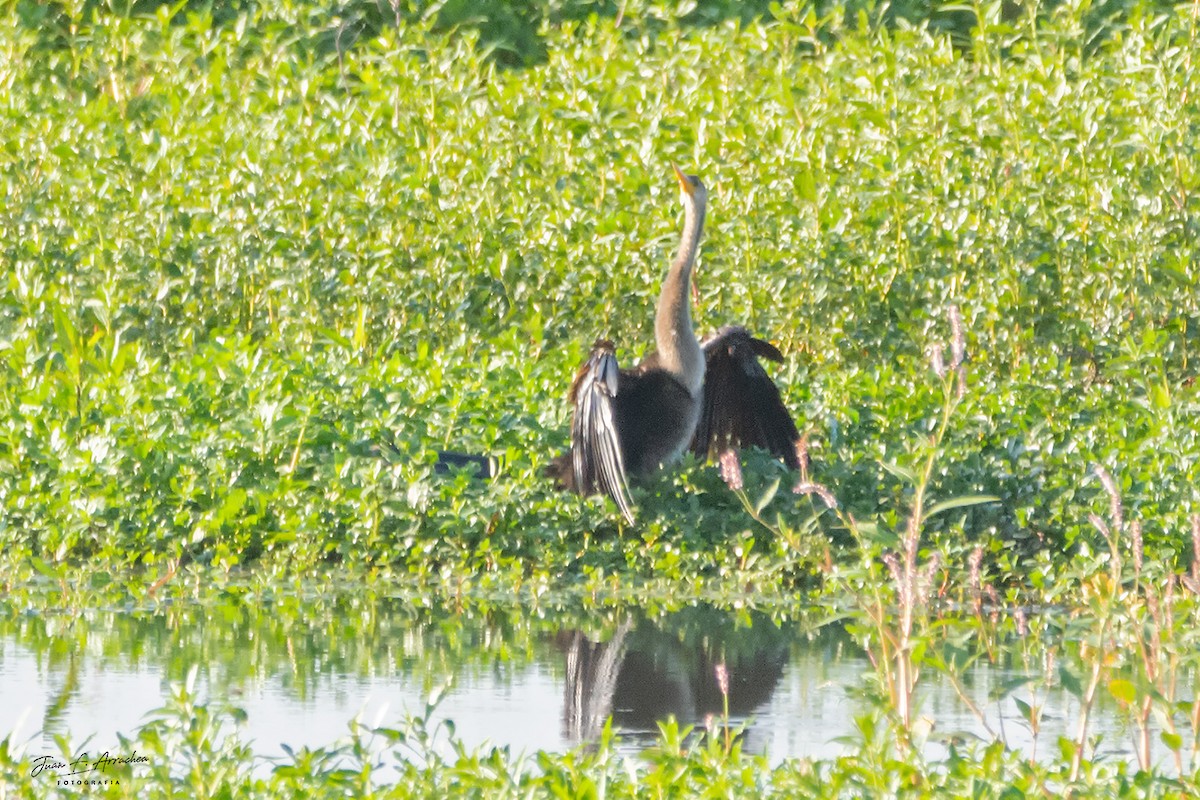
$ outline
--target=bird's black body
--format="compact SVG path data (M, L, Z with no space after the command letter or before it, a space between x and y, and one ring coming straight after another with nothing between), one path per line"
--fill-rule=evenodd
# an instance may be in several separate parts
M583 495L604 494L612 498L627 518L633 519L627 478L646 475L678 456L678 441L686 440L688 449L702 459L744 447L760 447L783 461L791 469L801 468L795 445L800 436L777 388L760 363L759 357L782 363L783 356L772 344L753 337L743 327L729 326L704 342L706 370L702 396L695 400L677 380L659 367L653 352L635 368L616 371L616 394L610 394L605 371L617 369L613 343L599 339L572 385L570 400L574 407L571 450L556 459L549 470L562 487Z
M613 343L599 339L573 382L570 397L574 410L572 425L572 448L552 464L551 473L563 487L584 495L603 493L613 498L627 517L632 517L626 478L646 474L678 457L683 448L679 444L691 441L700 404L676 378L659 367L654 353L633 369L618 370ZM615 393L611 379L615 374Z
M689 440L694 426L692 422L700 405L674 377L658 367L653 355L632 370L622 370L616 402L618 429L628 475L643 475L679 457L681 450L678 443Z

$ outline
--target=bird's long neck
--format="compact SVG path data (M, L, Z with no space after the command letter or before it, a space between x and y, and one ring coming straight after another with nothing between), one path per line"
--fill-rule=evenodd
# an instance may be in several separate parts
M693 328L690 313L690 289L691 275L703 226L705 211L703 201L697 202L690 200L685 203L685 222L682 238L677 255L671 265L663 284L657 309L655 326L656 342L660 366L675 377L694 397L700 397L704 376L704 358Z

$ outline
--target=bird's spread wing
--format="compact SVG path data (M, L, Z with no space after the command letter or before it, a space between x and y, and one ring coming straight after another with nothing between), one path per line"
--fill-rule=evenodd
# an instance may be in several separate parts
M620 374L612 342L601 340L596 342L587 360L580 370L571 389L570 398L574 405L570 455L574 490L582 494L604 493L614 500L628 521L634 520L619 432L617 428L617 396L620 380Z
M782 363L782 354L770 343L754 338L742 327L726 327L702 344L706 361L703 404L691 450L702 458L740 447L757 446L767 450L784 461L790 469L800 469L796 446L799 435L794 422L782 401L779 390L760 364L759 357Z

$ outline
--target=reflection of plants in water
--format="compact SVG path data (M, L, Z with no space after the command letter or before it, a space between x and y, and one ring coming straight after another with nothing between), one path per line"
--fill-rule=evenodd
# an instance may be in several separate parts
M966 339L959 309L951 305L948 314L951 331L950 362L946 364L942 344L930 348L931 369L940 382L942 403L931 433L918 450L916 469L886 462L883 466L909 488L910 497L906 520L893 524L862 521L840 504L827 487L811 481L805 469L793 492L818 497L854 537L858 563L831 568L830 578L836 594L854 598L853 622L846 628L860 639L874 667L888 708L895 715L903 743L910 744L914 731L914 700L920 669L932 639L928 606L942 559L939 551L923 556L919 548L928 520L947 511L997 500L990 496L966 496L934 503L929 495L935 467L953 415L966 396ZM802 541L802 537L781 521L778 531L786 541ZM743 493L739 493L751 514L765 525L758 513L770 497L752 506ZM804 533L815 529L819 511L798 529Z
M440 691L435 687L422 713L382 726L351 720L347 735L327 746L291 750L275 760L255 756L240 737L241 711L225 705L199 702L196 691L197 672L192 671L142 728L119 741L122 754L136 753L147 761L119 773L120 784L106 790L105 797L218 797L259 798L324 796L440 798L454 796L501 798L550 797L634 798L692 796L809 798L879 796L1013 797L1012 788L1039 795L1069 782L1065 764L1043 767L1006 749L1000 741L966 753L952 749L944 770L926 770L918 754L903 752L884 715L875 710L856 719L861 739L841 758L815 762L800 757L773 766L765 757L748 754L736 729L727 737L694 735L695 728L672 721L659 724L653 741L637 758L620 755L611 724L604 727L592 743L565 753L512 754L506 747L467 747L450 724L433 722ZM1196 788L1191 777L1169 785L1150 776L1131 782L1122 765L1091 763L1077 786L1087 796L1175 796ZM5 787L16 797L52 796L54 775L34 773L34 754L4 738L0 743L0 771L11 779ZM81 746L59 736L60 754L75 753Z
M965 331L958 309L951 306L949 360L940 345L930 348L930 367L941 383L941 409L916 455L917 468L885 463L885 469L909 488L906 511L863 522L839 504L827 488L802 475L795 492L817 496L852 536L858 563L830 567L828 587L835 597L854 597L847 630L856 635L874 665L881 692L876 698L900 735L893 741L877 713L868 713L856 719L862 756L881 765L897 758L920 761L920 746L932 729L932 721L915 718L915 700L921 667L929 667L946 678L995 746L1007 747L1002 715L998 726L972 698L965 681L968 670L982 658L995 664L1015 649L1023 661L1025 674L1001 682L989 699L998 702L1011 699L1034 742L1028 762L1036 763L1038 737L1042 731L1044 694L1058 687L1079 702L1071 737L1059 739L1065 770L1057 779L1074 785L1095 769L1096 742L1088 731L1103 689L1124 709L1133 729L1133 751L1140 769L1151 771L1154 736L1170 751L1180 778L1195 769L1200 751L1200 698L1195 689L1200 671L1200 628L1194 594L1200 594L1200 517L1192 516L1192 568L1178 575L1173 550L1160 548L1158 559L1146 556L1140 520L1127 521L1117 481L1101 466L1094 471L1109 501L1108 519L1089 517L1105 546L1094 552L1086 546L1063 566L1052 565L1043 552L1027 582L1010 587L1003 598L984 576L982 544L966 550L965 568L951 572L943 556L965 550L943 536L935 549L922 550L922 543L935 541L927 521L944 512L998 500L984 495L958 497L934 503L930 495L931 480L952 419L967 396ZM774 494L774 487L756 504L736 489L751 516L790 542L803 542L805 534L818 529L819 511L799 527L771 526L759 514ZM935 594L965 596L970 615L955 615L950 604L931 614ZM1073 609L1064 620L1053 612L1059 605ZM953 577L964 578L962 586L950 586Z
M334 596L257 598L233 593L212 604L181 603L163 606L160 611L93 611L69 616L52 611L52 605L38 612L0 616L0 638L31 652L52 684L64 686L57 696L63 705L76 702L71 692L71 671L94 672L161 671L167 680L183 681L193 665L200 665L199 679L217 696L269 683L278 685L285 694L304 700L319 696L331 680L366 680L379 675L398 676L427 692L451 672L468 679L482 675L501 680L510 672L497 667L534 660L536 652L547 647L545 639L559 621L526 616L519 608L453 612L416 608L409 603L360 592ZM52 706L42 727L51 735L60 729ZM579 615L564 610L561 620L568 623Z
M1108 520L1092 513L1089 520L1102 536L1108 552L1082 552L1067 574L1082 587L1084 605L1075 610L1067 624L1061 678L1064 687L1080 701L1077 735L1069 744L1072 781L1080 774L1087 756L1089 723L1094 705L1103 687L1119 703L1133 724L1133 751L1142 770L1152 769L1151 747L1156 726L1180 776L1193 769L1200 741L1200 696L1196 692L1200 670L1200 634L1195 597L1183 595L1200 567L1200 517L1192 517L1192 565L1189 574L1179 575L1169 559L1146 557L1140 519L1127 520L1121 492L1114 477L1102 465L1093 468L1109 502ZM1192 732L1187 748L1181 730Z
M724 662L720 662L714 668L715 676L722 699L722 711L720 723L720 727L723 732L726 752L731 749L731 732L729 718L729 674L727 666Z
M564 754L538 753L534 762L503 747L468 748L449 721L434 722L434 713L449 684L435 686L422 712L390 725L369 725L356 718L350 721L348 734L329 746L295 749L284 746L285 757L267 759L255 755L236 730L245 717L241 710L224 704L205 704L197 698L198 669L191 669L183 681L171 685L169 698L135 734L121 738L114 755L140 757L136 765L122 767L103 776L120 781L106 788L106 797L176 796L201 798L348 797L421 797L480 796L492 798L540 796L568 797L603 796L608 785L613 797L641 797L674 789L696 794L716 781L745 792L759 785L758 775L771 772L764 758L744 756L736 739L726 749L716 737L690 737L691 727L663 722L659 744L646 754L643 769L618 758L612 725L605 725L587 746ZM59 775L35 769L37 753L28 753L7 739L0 740L0 770L13 781L3 787L18 796L49 796ZM83 745L58 738L61 760L68 763ZM755 769L727 772L731 766L740 765Z
M158 613L97 611L70 617L48 610L0 619L0 637L33 654L53 685L76 672L161 671L167 681L183 681L198 664L197 678L212 696L239 695L268 683L297 700L319 698L333 681L369 680L383 676L429 691L451 673L467 682L515 680L524 664L535 663L564 682L568 702L574 688L591 707L576 704L577 725L568 724L567 739L580 742L594 739L613 710L612 696L622 695L617 724L643 733L655 729L656 721L674 713L686 725L721 707L723 697L713 676L713 664L727 662L732 676L726 697L732 714L746 714L771 696L800 625L748 610L735 615L709 606L690 606L674 611L638 612L561 607L543 617L522 613L520 606L495 609L475 607L460 612L415 608L407 602L360 593L299 598L280 595L255 601L254 595L232 593L213 604L164 604ZM581 679L572 668L571 653L582 668L589 654L598 662L606 648L612 652L606 681ZM79 701L69 692L62 692L48 714ZM65 730L52 716L42 724L47 736ZM626 661L627 644L635 652Z
M930 644L929 603L942 556L938 551L921 558L920 545L927 521L946 511L996 500L989 496L958 497L933 504L929 495L931 478L953 415L966 396L966 339L959 309L951 305L948 314L952 335L950 343L951 360L946 364L940 343L930 347L931 368L941 384L942 404L934 429L918 452L916 469L886 463L885 468L911 488L911 498L906 521L895 531L884 525L861 522L835 505L834 510L854 536L860 557L857 569L849 569L840 577L857 598L864 623L851 628L863 641L907 743L914 732L913 705L921 665Z
M926 653L926 660L952 679L962 698L967 700L958 676L982 654L995 661L992 642L1006 636L1017 636L1025 674L1005 681L991 694L994 701L1010 699L1035 743L1029 761L1036 760L1036 742L1042 728L1045 696L1057 689L1073 697L1078 707L1068 733L1057 741L1064 763L1064 780L1073 783L1084 779L1095 767L1099 739L1091 733L1096 706L1108 697L1115 701L1130 723L1132 752L1138 767L1148 772L1154 768L1153 748L1156 741L1167 750L1179 778L1187 778L1200 762L1200 682L1200 606L1187 588L1200 568L1200 518L1192 518L1192 558L1190 571L1179 575L1172 550L1155 556L1145 552L1141 521L1127 518L1117 479L1098 464L1093 470L1109 506L1107 518L1092 513L1089 520L1101 538L1100 547L1083 546L1058 573L1036 578L1044 602L1054 602L1071 609L1064 615L1047 606L1030 614L1023 605L1014 605L1009 615L994 590L979 578L977 559L970 560L976 648L947 636L945 644ZM967 703L995 742L1005 741L1003 727L994 731L981 710ZM1065 586L1078 586L1078 594L1066 595Z

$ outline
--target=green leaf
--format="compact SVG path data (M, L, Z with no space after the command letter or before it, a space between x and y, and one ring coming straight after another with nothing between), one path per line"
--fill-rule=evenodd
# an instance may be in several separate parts
M993 700L1000 699L1007 696L1016 690L1026 685L1035 680L1034 676L1019 676L1003 681L992 689L989 693L989 698Z
M52 566L42 559L35 556L31 560L34 567L38 572L45 576L55 580L60 580L63 576L65 567L61 565L57 567Z
M77 354L79 344L76 328L71 317L62 306L55 304L53 308L53 321L60 350L64 355L73 356Z
M928 509L923 519L927 520L945 511L989 503L999 502L1000 498L992 495L975 495L973 496L964 496L951 499L937 503Z
M1171 403L1171 397L1168 389L1164 384L1155 383L1151 389L1151 393L1154 405L1160 409L1166 409L1170 407Z
M755 514L761 514L762 510L773 500L778 490L781 483L781 478L776 478L767 488L756 502L754 508Z
M798 167L794 182L797 196L802 200L810 203L815 202L818 198L817 184L812 171L806 166L802 165Z
M893 463L887 462L881 462L881 466L888 472L896 477L909 484L915 485L918 481L915 473L909 469Z
M230 491L223 502L214 519L215 525L219 527L232 519L241 511L245 504L247 499L247 492L238 486Z
M1078 698L1082 698L1084 692L1081 679L1065 665L1060 665L1059 670L1059 679L1064 689L1073 695Z
M1037 720L1035 713L1034 708L1029 704L1017 697L1012 697L1013 701L1022 717L1033 725Z
M1111 679L1108 684L1109 693L1119 702L1126 705L1132 704L1136 698L1136 689L1133 683L1124 679Z

